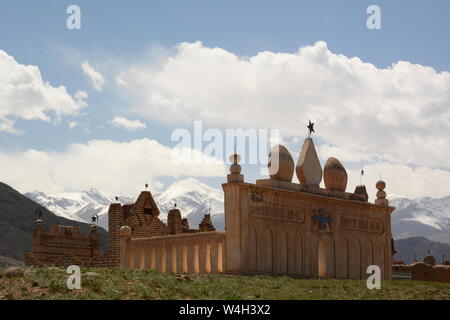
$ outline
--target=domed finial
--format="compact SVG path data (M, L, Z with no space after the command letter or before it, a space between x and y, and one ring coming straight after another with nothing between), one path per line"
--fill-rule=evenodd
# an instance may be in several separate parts
M239 154L238 154L235 153L230 156L230 162L232 162L232 164L230 167L230 172L233 174L240 174L241 172L241 167L239 164L239 163L241 159Z
M241 167L239 163L241 159L240 155L236 153L233 153L230 157L230 161L232 164L230 167L230 174L228 174L227 179L228 182L244 182L244 177L241 173Z
M377 199L375 200L375 204L387 206L390 204L386 198L386 193L384 190L386 186L386 184L383 180L379 180L376 184L376 186L377 190L378 190L376 195Z

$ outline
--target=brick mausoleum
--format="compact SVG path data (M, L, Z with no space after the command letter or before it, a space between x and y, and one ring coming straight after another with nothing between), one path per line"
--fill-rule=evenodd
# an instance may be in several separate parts
M120 245L119 238L119 229L125 225L131 227L133 238L139 238L203 232L215 230L209 214L205 215L198 229L190 229L187 219L182 219L180 211L174 208L168 212L167 225L159 217L160 212L154 200L150 191L142 191L135 203L122 205L118 203L111 204L108 212L109 226L108 240L109 244L107 251L102 255L99 251L99 237L97 231L97 227L93 225L88 237L82 237L78 227L53 225L49 233L46 233L43 227L43 221L37 219L33 237L33 254L25 254L25 264L30 265L58 265L63 266L74 265L99 267L104 266L118 267L120 263L119 258Z

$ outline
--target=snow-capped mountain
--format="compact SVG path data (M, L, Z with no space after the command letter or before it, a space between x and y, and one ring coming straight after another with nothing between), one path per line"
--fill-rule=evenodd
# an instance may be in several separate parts
M188 178L174 183L162 193L154 195L160 210L162 219L166 219L168 211L173 208L175 202L183 217L187 217L191 227L196 227L201 221L204 215L210 211L212 220L217 229L223 229L223 220L224 208L223 191L209 186L193 178Z
M108 224L107 213L109 206L115 197L95 189L91 188L90 190L81 192L67 192L56 194L48 194L44 192L38 191L24 194L24 195L42 205L57 215L73 220L90 223L92 215L97 214L99 218L99 225L106 229ZM133 198L122 197L118 199L123 203L133 202Z
M173 208L175 202L183 217L188 217L189 224L192 228L196 228L205 213L208 213L211 207L211 214L212 220L217 229L223 229L224 222L223 215L223 191L209 186L193 178L189 178L174 183L161 193L153 193L156 202L161 212L160 219L166 220L168 211ZM29 198L39 203L51 211L60 216L73 220L91 223L91 217L96 213L99 217L99 225L107 230L108 224L108 219L107 212L110 204L115 197L95 189L91 189L87 191L53 194L38 191L24 194ZM134 197L121 196L118 200L122 203L131 203L135 201L138 195Z
M396 239L421 236L432 240L446 243L450 243L450 196L442 198L434 198L424 197L415 199L401 198L397 198L390 200L390 205L397 207L392 216L392 233Z
M427 198L408 199L403 197L391 198L390 204L396 208L392 216L392 232L395 239L400 239L412 237L425 237L431 240L450 244L450 196L439 199ZM162 220L166 220L168 211L176 204L183 217L187 217L191 227L196 229L204 214L211 210L211 216L216 229L220 230L224 228L224 208L223 191L205 184L193 178L187 178L173 183L161 193L153 193L157 204L160 210ZM41 204L56 214L70 219L89 223L93 214L97 214L99 218L99 224L106 229L108 224L107 210L114 197L106 193L93 189L87 191L56 194L51 195L41 192L27 193L26 196ZM133 203L138 195L132 197L119 197L122 203Z

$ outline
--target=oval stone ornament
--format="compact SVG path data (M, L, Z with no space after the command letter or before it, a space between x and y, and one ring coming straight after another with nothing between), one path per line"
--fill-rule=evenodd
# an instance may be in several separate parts
M333 157L329 157L324 167L324 182L326 190L345 192L348 178L347 173L344 167L339 160Z
M292 157L290 153L287 148L280 144L274 146L269 154L268 166L270 178L272 179L284 181L291 182L294 172L295 165Z

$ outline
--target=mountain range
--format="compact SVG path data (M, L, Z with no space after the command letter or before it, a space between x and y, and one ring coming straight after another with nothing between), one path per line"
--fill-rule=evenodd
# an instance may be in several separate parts
M48 230L51 225L56 224L79 227L82 235L87 235L90 229L90 224L70 220L57 215L28 198L4 183L0 183L0 257L0 264L5 264L12 263L12 259L4 259L6 257L21 261L24 259L24 253L32 253L32 235L36 220L40 218L44 221L44 227ZM100 248L103 252L107 247L107 232L103 228L99 228L100 242ZM37 208L43 213L41 217L36 216Z
M410 199L402 197L398 197L390 200L390 204L396 208L392 215L392 231L394 239L401 239L413 237L425 237L431 240L450 244L450 196L442 198L422 198ZM172 184L162 192L153 194L160 209L162 221L166 219L167 213L176 203L183 216L188 218L191 227L195 227L201 220L204 214L209 212L210 208L213 222L218 230L224 229L224 219L223 194L222 190L207 185L193 178L188 178ZM97 214L100 218L99 224L107 230L107 211L113 197L103 192L93 189L87 191L75 193L47 194L39 191L25 194L29 198L41 204L58 215L81 222L90 222L92 214ZM127 196L120 197L120 201L124 203L134 202L135 197Z
M416 261L423 262L423 258L429 253L435 257L437 264L442 264L443 260L450 260L450 245L434 241L431 241L424 237L411 237L413 238L401 239L395 241L395 248L397 252L394 258L398 259L408 264L413 262L415 256Z
M450 244L450 196L441 198L433 198L425 197L413 199L404 198L395 198L390 200L390 204L396 208L392 215L392 232L395 239L400 239L414 237L425 237L431 240Z
M35 213L38 203L48 209L43 211L43 218L47 226L54 224L77 225L86 231L92 215L98 214L100 227L107 228L107 214L108 208L114 197L104 192L94 189L90 189L83 192L69 192L57 194L50 194L40 191L28 193L24 196L7 185L0 183L0 255L13 258L19 261L23 259L23 253L31 251L32 231L36 217ZM392 230L397 251L396 258L408 263L412 261L415 251L417 260L421 261L429 249L439 261L442 254L450 258L450 196L438 199L428 198L409 199L402 197L391 199L390 204L396 208L392 216ZM217 188L209 186L193 178L189 178L172 183L162 192L155 192L154 196L160 210L162 220L166 220L168 211L176 204L183 216L188 218L191 227L196 228L205 213L211 212L212 219L217 230L224 230L224 223L223 192ZM103 249L107 246L106 232L101 228L101 245ZM134 202L138 195L133 197L123 196L119 199L123 203Z
M217 229L223 229L224 225L223 192L216 188L211 187L193 178L180 180L172 184L162 192L155 192L153 195L161 213L160 218L164 221L166 220L168 211L173 208L175 203L183 216L188 218L190 226L195 228L201 221L204 215L210 211L212 220ZM89 190L81 192L68 192L56 194L50 194L40 191L28 193L24 195L42 205L51 211L58 215L72 220L89 223L91 222L91 217L96 213L99 218L99 225L107 230L108 224L108 218L107 214L109 206L114 198L113 196L93 188ZM122 196L118 199L122 203L130 203L134 202L138 195L132 196Z

